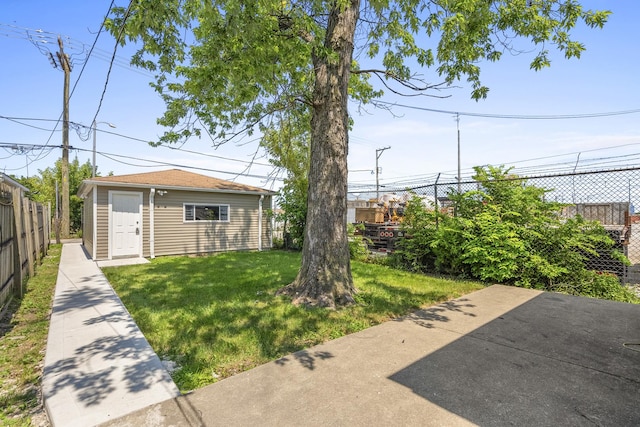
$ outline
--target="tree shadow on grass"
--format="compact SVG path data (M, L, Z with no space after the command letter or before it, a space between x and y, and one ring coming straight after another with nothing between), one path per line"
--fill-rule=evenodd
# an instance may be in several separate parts
M463 297L449 301L451 296L449 291L445 290L432 289L425 291L416 291L388 284L378 279L374 273L364 273L360 276L366 278L365 282L369 291L358 294L356 298L362 303L365 312L371 317L381 312L386 313L395 320L412 320L424 327L433 327L435 322L446 322L450 319L446 316L446 312L461 312L468 316L476 316L467 310L475 306L466 302L469 300ZM430 302L437 305L424 309L419 308Z
M199 378L196 382L180 385L188 389L201 386L202 372L215 371L210 381L237 373L268 361L277 360L284 363L295 360L310 369L314 369L318 360L324 359L304 349L330 339L324 336L329 321L342 335L356 332L384 321L406 315L424 305L424 301L442 302L450 296L446 291L432 290L416 292L379 281L375 273L366 269L362 274L364 280L371 281L376 289L360 293L358 297L359 306L347 309L355 311L354 318L334 316L335 312L292 307L274 292L294 279L298 265L290 261L290 254L269 253L235 253L196 258L182 257L160 259L143 266L120 270L114 283L119 294L127 303L129 311L137 318L141 327L149 329L149 337L153 340L157 336L164 355L184 360L184 369L177 379L193 377ZM230 353L239 353L242 340L254 342L257 347L241 361ZM171 318L171 324L161 331L155 330L150 318ZM216 354L203 357L202 347L215 349ZM428 318L422 316L423 325L436 320L435 312ZM463 305L456 306L450 305L449 310L464 309ZM234 360L216 364L210 360ZM222 348L228 349L225 355L217 351ZM439 321L444 321L446 316L442 312ZM299 356L289 356L293 352Z
M316 332L330 314L324 310L309 310L291 306L275 295L275 291L295 278L297 267L287 262L291 255L239 253L209 257L165 259L134 269L136 276L120 273L115 287L143 329L148 327L150 340L158 337L162 347L160 351L171 359L183 361L183 368L175 378L184 390L202 386L202 372L213 371L210 382L279 358L318 343ZM171 318L171 326L160 331L148 321L150 316L154 318ZM312 368L317 357L300 355L294 359ZM203 357L203 348L213 349L209 355ZM241 352L249 353L243 358L234 357ZM220 363L210 363L211 359L224 360ZM269 269L269 264L278 264L278 268ZM246 343L254 343L255 348L247 348ZM131 287L125 283L137 283ZM257 259L251 263L251 256Z

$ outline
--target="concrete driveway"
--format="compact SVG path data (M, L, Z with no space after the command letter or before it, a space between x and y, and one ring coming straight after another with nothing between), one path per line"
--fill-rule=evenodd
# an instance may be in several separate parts
M112 426L400 426L507 426L640 426L640 306L536 291L496 285L393 321L293 354L185 395L153 405L106 424Z

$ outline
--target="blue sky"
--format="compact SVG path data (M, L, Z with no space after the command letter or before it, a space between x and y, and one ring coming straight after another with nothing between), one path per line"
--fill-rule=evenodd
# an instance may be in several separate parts
M588 8L612 10L613 14L603 30L575 29L575 38L588 46L580 60L565 60L561 54L553 54L551 67L538 72L528 69L532 54L516 56L506 55L498 63L482 64L482 81L490 87L488 99L478 102L471 100L468 86L450 90L448 99L424 97L402 98L387 96L382 100L421 108L447 111L442 113L397 107L391 113L370 107L367 112L351 111L356 124L350 135L349 170L351 183L371 184L375 182L375 149L390 146L380 157L381 184L432 179L440 171L446 180L457 176L457 130L453 112L460 112L460 129L462 177L469 176L474 165L512 165L523 174L573 168L580 152L579 167L594 169L640 163L640 113L567 120L529 120L468 116L463 113L494 115L574 115L640 110L640 49L637 44L640 39L640 3L635 0L585 0L582 4ZM91 46L110 1L55 1L3 0L0 10L0 50L6 60L0 68L0 116L13 118L46 119L13 121L0 118L0 143L61 145L61 131L50 132L62 111L63 72L53 68L46 54L58 50L56 43L29 42L28 37L49 41L62 34L66 52L81 60L84 55L77 49L82 43ZM213 149L211 141L192 139L180 148L201 154L148 146L144 141L156 139L163 131L154 120L164 112L164 104L149 86L150 74L126 66L133 49L119 47L97 120L112 123L117 127L113 130L103 123L98 125L97 141L98 151L131 158L98 155L98 169L103 175L110 171L116 174L137 173L173 167L143 161L148 160L196 168L195 172L268 188L279 186L265 180L270 171L261 153L248 171L247 166L256 153L258 142L247 140ZM70 101L70 121L90 126L104 88L115 40L104 32L97 41L97 55L88 61ZM0 148L0 171L20 176L33 175L39 170L51 166L60 155L60 149L25 151ZM92 139L84 140L73 129L70 134L71 156L83 162L91 158ZM71 73L71 84L75 84L83 65L79 61ZM438 81L432 70L423 70L426 80Z

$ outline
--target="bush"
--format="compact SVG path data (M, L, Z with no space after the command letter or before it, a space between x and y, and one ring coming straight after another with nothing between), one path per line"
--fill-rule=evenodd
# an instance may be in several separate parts
M356 234L357 230L361 231L365 229L363 224L353 225L355 224L348 224L347 228L349 245L350 253L350 259L355 260L363 261L369 259L369 251L367 243L365 238L360 234Z
M628 264L623 254L614 250L614 242L602 225L595 221L587 221L580 217L565 219L560 216L564 204L545 201L546 189L523 185L523 181L502 168L489 167L488 169L476 168L476 178L482 190L448 195L455 205L456 216L443 215L431 206L427 209L420 198L414 197L407 206L403 229L407 238L400 242L393 258L394 264L412 271L433 272L479 279L486 282L501 283L547 290L563 289L585 295L613 299L627 300L628 296L618 281L597 276L586 268L587 261L603 254Z
M436 215L435 211L425 209L422 200L416 196L407 203L404 213L403 222L403 231L405 237L397 242L395 251L390 257L390 264L415 272L424 272L433 270L435 266L435 255L431 245L434 240L436 229Z
M634 303L640 303L640 299L630 290L621 284L618 278L615 274L604 272L588 271L584 271L577 276L570 276L566 277L564 282L553 285L550 290L573 295L586 296L602 299Z

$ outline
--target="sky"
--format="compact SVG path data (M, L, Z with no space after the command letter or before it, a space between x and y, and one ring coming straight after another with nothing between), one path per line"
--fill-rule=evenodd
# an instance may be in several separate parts
M490 88L487 100L473 101L465 81L445 92L434 93L448 98L383 96L381 100L395 105L388 111L369 106L362 110L351 104L354 125L349 137L349 188L357 195L362 188L374 188L377 154L380 184L387 187L429 184L441 173L440 182L456 180L459 140L461 177L471 177L474 165L507 165L524 175L640 165L640 49L639 2L635 0L583 0L585 9L610 9L613 13L603 30L577 27L572 35L587 48L580 59L565 60L562 54L551 52L552 66L536 72L528 68L534 52L517 55L505 54L499 62L481 64L481 81ZM92 56L85 62L87 51L95 39L110 1L48 0L2 0L0 7L0 51L5 59L0 74L0 170L10 175L31 176L52 165L61 156L62 128L53 129L62 113L64 72L53 67L48 54L59 51L55 40L60 34L65 51L72 58L70 121L86 126L70 130L70 157L83 163L92 159L93 135L87 131L98 111L96 139L98 174L129 174L176 168L270 189L278 189L282 182L269 179L273 172L259 147L255 136L214 148L212 140L194 138L172 148L150 146L146 141L155 141L164 131L155 121L165 111L163 102L149 85L151 74L127 65L134 50L132 46L117 47L114 64L109 71L116 40L104 31L98 39ZM416 70L429 82L440 82L433 69ZM53 147L29 149L30 145Z

